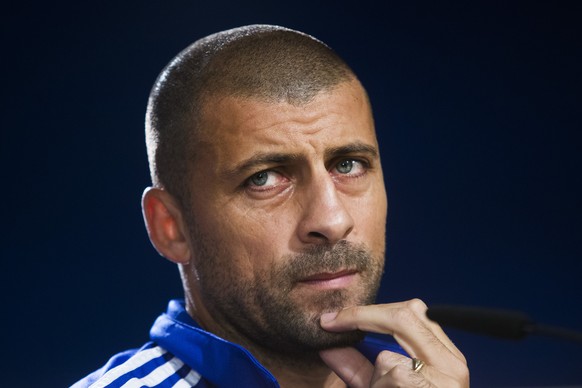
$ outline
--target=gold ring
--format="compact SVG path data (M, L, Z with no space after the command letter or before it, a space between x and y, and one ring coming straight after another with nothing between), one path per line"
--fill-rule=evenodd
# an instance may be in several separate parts
M416 358L412 358L412 370L415 372L420 372L423 367L424 367L425 363L425 362L421 360Z

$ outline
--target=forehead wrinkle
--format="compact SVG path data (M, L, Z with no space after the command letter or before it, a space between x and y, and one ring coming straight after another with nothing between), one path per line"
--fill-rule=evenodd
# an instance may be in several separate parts
M293 138L297 136L312 135L316 134L327 127L326 122L331 120L332 113L326 112L328 114L323 114L312 107L303 107L301 113L297 112L297 108L286 104L272 105L267 108L277 111L277 115L271 116L267 121L264 111L254 112L254 115L249 115L243 123L245 126L245 135L252 133L263 133L268 136L279 133Z
M257 97L243 97L231 95L214 95L206 99L203 105L203 116L211 115L216 119L223 120L224 116L216 113L223 112L227 109L232 110L233 106L237 107L236 111L239 122L239 128L244 127L246 133L276 129L282 124L290 131L299 131L308 134L315 134L326 127L323 123L338 115L342 116L342 112L327 108L329 103L328 99L333 96L338 87L328 90L322 90L310 101L297 105L291 104L285 101L266 101ZM265 113L275 113L267 121ZM323 125L317 125L320 121Z
M287 132L308 135L316 134L327 127L326 122L338 116L344 116L343 109L337 110L338 106L329 105L329 99L334 97L339 90L348 89L351 96L349 104L355 103L359 105L364 104L363 110L369 110L366 96L361 96L363 89L357 80L349 82L343 82L329 89L320 90L311 100L297 105L282 101L265 100L257 96L242 97L226 93L216 93L205 96L202 106L202 117L207 119L211 117L219 122L226 122L231 121L232 117L228 118L219 112L228 111L237 115L238 127L225 126L234 136L235 138L252 133L267 131L280 130L282 124ZM275 116L264 114L276 112ZM212 128L206 128L211 134ZM266 116L270 116L270 120L266 120ZM342 105L348 102L343 100Z
M334 140L336 131L349 135L352 130L359 134L364 127L374 133L373 120L369 117L360 123L353 123L348 119L353 116L344 111L356 109L361 112L362 108L370 114L368 105L361 107L362 97L354 95L353 85L344 83L343 88L337 88L335 92L342 90L343 95L338 102L333 90L321 93L311 102L298 106L291 105L285 102L276 102L272 103L251 98L244 98L226 95L217 95L207 98L203 106L205 126L204 134L198 138L205 138L214 152L216 172L218 176L231 178L248 170L263 165L267 168L275 164L286 164L298 160L301 153L306 159L308 154L320 154L322 158L328 160L334 156L365 153L374 157L379 155L375 138L362 139L352 138L352 142L338 143ZM334 130L322 138L316 135L322 131ZM254 144L248 143L249 136L254 138ZM354 125L361 129L356 131ZM244 156L245 148L248 156Z

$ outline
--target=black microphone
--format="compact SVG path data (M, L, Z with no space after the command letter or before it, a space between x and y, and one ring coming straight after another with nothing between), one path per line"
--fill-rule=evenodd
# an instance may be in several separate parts
M517 311L497 309L448 305L436 305L429 308L426 313L428 318L436 322L440 325L471 332L500 338L511 339L522 339L531 334L540 335L569 341L582 343L582 332L572 330L563 328L535 323L524 313Z

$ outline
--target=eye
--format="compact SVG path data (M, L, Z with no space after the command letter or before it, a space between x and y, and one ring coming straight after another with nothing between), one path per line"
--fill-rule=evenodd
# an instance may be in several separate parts
M268 172L264 171L254 175L250 178L250 182L254 185L257 186L263 186L267 183L269 176L268 177Z
M334 166L334 170L341 175L356 176L356 177L364 174L367 170L367 165L365 162L355 159L342 159Z
M248 189L256 191L265 191L269 190L286 182L287 178L282 174L278 172L271 170L265 170L254 174L246 180L245 185Z
M338 163L336 167L337 171L343 174L347 174L351 172L353 168L354 161L352 160L342 160L342 161Z

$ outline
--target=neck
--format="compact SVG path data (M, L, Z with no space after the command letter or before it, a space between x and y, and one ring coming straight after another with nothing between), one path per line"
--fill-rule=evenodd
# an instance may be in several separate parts
M345 387L343 381L322 361L317 352L289 355L282 354L254 345L245 344L245 346L261 364L270 371L277 380L281 387L321 387L334 388Z
M189 313L198 323L204 329L245 348L276 378L281 387L316 387L337 388L346 386L343 382L321 359L317 351L304 352L300 354L287 354L263 347L242 336L234 330L228 330L219 325L213 325L213 320L205 309L195 308L201 304L196 304L194 300L187 298L186 308Z
M304 388L313 387L338 388L345 388L346 386L334 373L328 370L323 374L319 374L300 372L283 368L278 369L270 369L271 372L275 377L282 388L297 387Z

